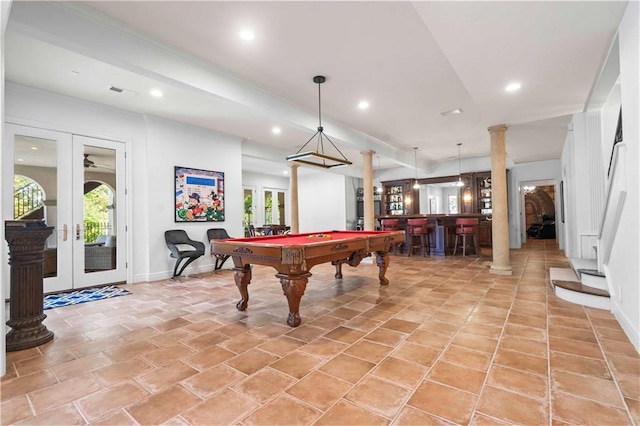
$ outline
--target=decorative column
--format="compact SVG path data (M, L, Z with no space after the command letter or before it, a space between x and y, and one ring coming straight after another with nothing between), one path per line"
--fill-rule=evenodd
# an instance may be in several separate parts
M291 170L290 179L290 191L289 189L290 197L291 225L290 229L291 233L295 234L299 233L299 221L298 204L299 206L298 197L298 171L299 165L294 162L290 163Z
M34 347L47 342L53 339L54 333L48 330L42 323L47 316L43 312L43 268L46 239L51 235L54 227L47 227L43 221L37 220L5 221L5 238L8 243L9 249L10 279L10 319L5 323L13 329L6 334L6 351L16 351Z
M491 167L492 201L492 246L493 262L490 269L490 273L502 275L512 275L512 268L510 264L509 249L509 233L506 170L505 134L507 127L505 124L493 126L488 128L491 140Z
M363 179L364 197L363 201L364 219L364 230L369 231L375 230L374 205L373 194L373 155L376 151L370 150L362 152L364 162L363 171Z

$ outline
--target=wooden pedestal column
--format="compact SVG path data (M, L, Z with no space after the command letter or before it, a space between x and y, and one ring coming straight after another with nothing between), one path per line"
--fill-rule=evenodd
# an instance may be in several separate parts
M10 319L5 323L13 329L6 334L6 348L7 352L22 350L40 345L53 339L54 333L48 330L42 323L47 316L43 312L43 265L46 239L50 236L54 228L46 226L43 221L36 221L25 220L21 221L5 221L5 235L9 248L10 280Z

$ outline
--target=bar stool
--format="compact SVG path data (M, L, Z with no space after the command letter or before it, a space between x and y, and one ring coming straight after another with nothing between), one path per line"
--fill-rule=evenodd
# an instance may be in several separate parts
M381 219L380 222L382 231L396 231L400 230L399 225L399 220L397 219ZM400 244L394 244L393 246L393 250L394 254L397 254L398 246Z
M411 256L415 248L419 248L423 253L424 256L430 255L430 231L433 229L428 226L428 218L421 218L419 219L407 219L407 228L409 243L409 256ZM417 245L415 242L416 236L418 240Z
M456 218L456 236L453 254L454 256L457 250L459 238L462 237L462 248L463 256L466 256L467 241L467 237L473 238L473 244L477 257L480 257L480 251L477 233L477 229L479 222L477 218Z

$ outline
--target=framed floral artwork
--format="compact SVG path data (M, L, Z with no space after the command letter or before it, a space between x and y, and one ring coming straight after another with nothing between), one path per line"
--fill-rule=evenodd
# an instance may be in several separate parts
M224 199L224 173L222 172L204 170L185 167L175 166L175 222L217 222L225 220Z

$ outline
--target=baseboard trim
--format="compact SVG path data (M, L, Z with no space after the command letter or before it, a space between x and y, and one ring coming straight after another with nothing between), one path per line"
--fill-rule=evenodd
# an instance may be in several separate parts
M613 302L612 305L612 312L615 317L623 329L623 330L638 353L640 354L640 339L639 330L633 328L632 324L624 314L617 303Z

